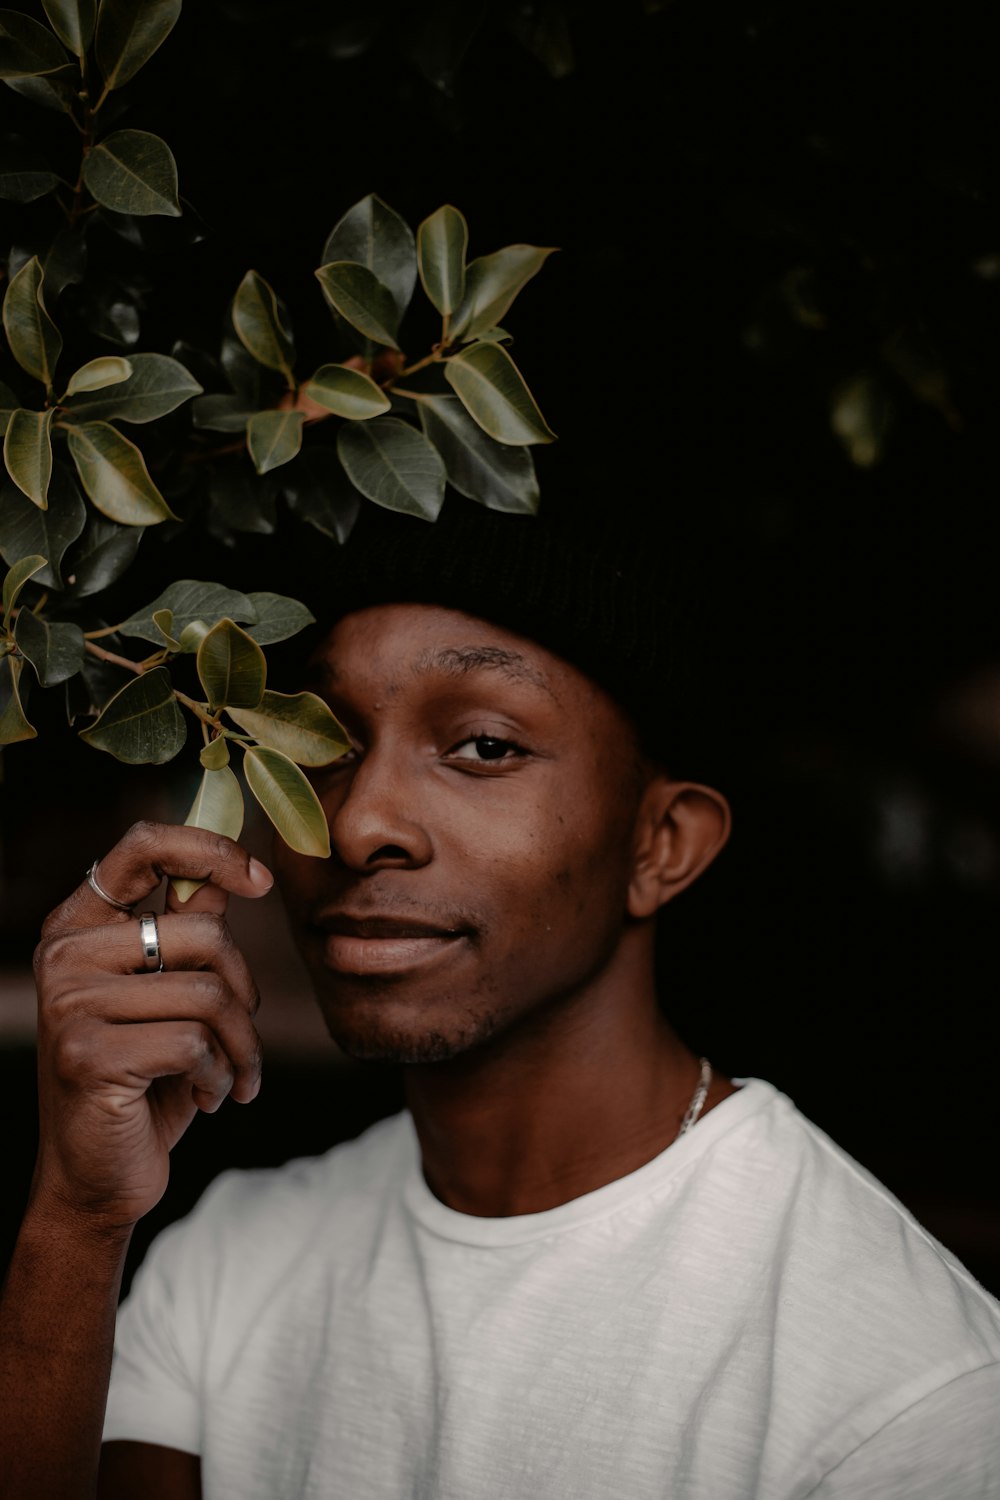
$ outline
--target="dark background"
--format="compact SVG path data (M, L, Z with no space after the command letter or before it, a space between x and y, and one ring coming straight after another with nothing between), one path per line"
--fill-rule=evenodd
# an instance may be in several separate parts
M911 7L772 4L339 4L197 0L130 92L126 123L163 134L178 160L186 220L162 222L142 307L142 349L204 342L249 265L280 290L296 326L304 370L330 356L330 325L312 274L330 226L355 199L375 190L413 225L446 200L465 211L474 255L516 240L562 247L508 315L517 359L561 442L538 455L543 494L596 496L648 531L650 547L698 580L710 624L706 664L722 714L711 770L735 802L735 838L719 865L666 916L664 1000L686 1035L723 1069L770 1078L882 1179L994 1290L1000 1292L1000 1209L995 1190L996 906L1000 876L1000 648L995 587L1000 246L995 50L980 9L953 7L930 22ZM118 766L62 735L8 751L0 805L3 852L0 957L15 964L29 956L42 915L125 825ZM178 1151L172 1189L141 1235L182 1210L220 1167L320 1150L399 1101L392 1075L329 1066L321 1057L277 1062L255 1109L200 1121ZM31 1156L31 1058L16 1049L3 1056L10 1223L23 1200ZM163 574L244 580L277 543L249 544L239 558L186 532L164 548ZM0 106L65 148L65 125L10 96ZM856 421L853 453L831 419ZM108 249L129 276L127 245Z

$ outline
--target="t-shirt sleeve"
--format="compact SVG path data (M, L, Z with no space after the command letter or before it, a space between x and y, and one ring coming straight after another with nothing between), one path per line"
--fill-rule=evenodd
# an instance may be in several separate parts
M104 1441L127 1439L159 1444L197 1455L201 1452L202 1400L200 1373L204 1364L204 1347L218 1275L226 1202L236 1174L226 1173L210 1186L191 1215L165 1229L151 1246L118 1313L113 1364L104 1429Z
M1000 1365L992 1364L963 1375L923 1397L886 1424L834 1468L809 1495L807 1500L999 1500L1000 1488Z

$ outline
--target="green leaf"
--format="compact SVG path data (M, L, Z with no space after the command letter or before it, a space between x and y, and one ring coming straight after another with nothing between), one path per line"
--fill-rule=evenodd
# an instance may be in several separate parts
M341 261L323 265L315 273L329 301L347 322L376 343L398 349L397 337L399 314L389 289L366 267L355 262Z
M249 403L248 399L238 394L213 394L200 396L192 402L191 413L193 426L198 429L226 432L245 432L247 422L257 408Z
M96 0L42 0L44 10L51 25L65 46L78 57L82 58L91 44L94 33L96 14Z
M33 202L54 190L60 183L59 176L50 170L9 164L6 159L0 169L0 198L21 203Z
M210 741L199 753L199 761L206 770L218 770L229 764L230 754L227 740L225 736L220 734L217 738Z
M118 525L91 511L86 518L86 527L78 545L72 548L63 565L66 586L77 600L108 588L132 565L145 528Z
M47 510L42 510L11 484L6 484L0 492L0 553L9 564L32 553L48 559L48 565L36 575L37 582L51 589L62 589L61 563L68 547L80 536L86 522L87 508L74 479L65 466L55 463L49 489Z
M396 328L412 297L417 271L414 236L405 221L376 195L368 195L350 208L334 227L327 239L321 260L324 266L332 262L351 261L366 267L390 293L396 312L394 324Z
M527 444L552 442L556 436L548 427L515 364L504 348L498 343L476 343L445 362L445 377L471 416L486 433L500 443L517 446Z
M120 213L140 216L159 215L180 217L176 163L170 149L160 137L144 131L124 129L105 137L86 157L83 169L83 180L94 199L104 207Z
M19 679L23 666L23 660L8 655L0 660L0 746L14 743L36 737L37 732L25 716L19 690Z
M8 474L21 491L38 507L45 510L52 471L51 425L53 413L50 409L43 412L16 410L11 415L5 436L3 448L4 461Z
M247 446L258 474L263 474L288 462L296 456L301 446L304 417L302 411L286 410L270 410L256 413L247 422Z
M362 497L347 477L334 448L319 446L305 449L288 469L284 481L286 499L292 514L343 545L346 541L358 517Z
M3 623L5 628L9 626L11 613L25 584L42 569L46 566L47 558L37 555L31 555L22 558L12 565L5 576L2 589Z
M470 339L500 323L517 295L528 281L538 272L554 249L516 244L474 260L467 267L465 292L461 305L452 322L451 335Z
M369 422L344 424L338 435L338 452L345 471L356 488L369 499L388 509L415 515L427 520L435 520L443 502L446 475L441 458L425 437L404 421L393 417L379 417Z
M352 420L363 420L382 414L390 409L391 401L370 377L362 372L341 364L325 364L318 369L304 388L307 397L338 416Z
M266 662L260 646L243 630L230 619L222 619L207 633L198 648L196 662L199 679L213 709L232 705L237 707L254 708L260 703L264 691L266 676Z
M119 356L102 356L91 360L74 372L69 381L66 392L67 396L101 389L127 381L133 375L133 366L129 359Z
M161 637L153 616L166 608L172 612L172 634L181 641L186 630L197 622L204 622L205 630L223 619L255 623L257 618L255 607L248 596L219 584L194 580L178 580L170 585L151 603L122 622L118 628L122 635L143 639L161 645Z
M218 466L211 474L208 486L210 501L209 521L213 534L220 534L225 541L232 531L268 535L275 531L277 523L276 501L281 488L281 476L273 474L259 475L241 465Z
M14 392L4 383L0 381L0 433L5 432L13 411L20 408L20 401Z
M191 397L201 394L202 387L181 363L169 356L158 354L131 354L126 362L132 366L132 375L107 391L94 394L82 392L66 400L66 410L82 421L103 421L118 419L135 424L147 423L173 411Z
M527 447L514 447L494 442L468 415L456 396L423 396L418 404L418 411L425 434L439 452L445 464L448 481L459 493L492 509L515 513L534 513L538 508L539 490L531 453Z
M276 750L265 747L248 747L245 752L244 769L248 785L266 814L287 845L299 853L325 858L330 856L329 830L323 810L312 787L301 770L286 756Z
M317 696L308 692L291 695L265 691L258 707L254 710L227 710L234 721L263 745L281 752L299 765L316 766L324 765L344 754L351 748L349 739L327 705Z
M62 113L72 114L77 96L67 76L60 72L42 76L7 77L5 81L9 89L40 107Z
M468 228L464 215L447 203L422 222L417 230L417 255L420 278L427 296L438 312L448 318L461 304L465 288L465 261L468 242Z
M9 283L3 302L2 320L12 354L20 367L51 390L54 370L62 347L61 335L46 310L43 299L44 274L37 256L32 256Z
M161 643L167 645L173 652L181 649L180 644L173 635L173 612L169 609L162 609L154 612L153 617L153 624L160 633L162 639Z
M53 623L23 608L18 615L15 627L15 638L21 652L30 661L43 688L52 687L70 678L81 669L85 656L84 636L79 626L71 623Z
M140 70L170 33L180 14L182 0L101 0L96 36L96 55L104 81L109 90L119 89Z
M68 58L58 40L48 28L32 18L19 12L3 9L0 13L0 78L16 78L53 73L68 66Z
M149 763L162 764L173 758L183 746L186 736L185 722L173 693L169 672L162 666L137 676L123 687L104 707L96 722L79 734L87 743L112 755L118 760L131 764Z
M238 841L244 822L244 803L238 780L231 769L224 763L218 767L204 769L199 788L185 821L185 826L208 830ZM206 882L177 877L171 880L171 886L180 901L185 902ZM203 765L206 754L220 744L228 757L225 740L220 738L201 752Z
M88 422L70 427L68 434L68 446L84 489L98 510L120 524L143 526L156 524L166 519L177 519L149 476L143 456L139 448L106 422Z
M293 598L269 592L255 592L248 596L257 612L257 621L248 627L247 632L259 645L269 645L290 638L315 621L315 617L301 602Z
M236 334L247 351L259 364L282 373L291 386L293 380L292 371L294 348L291 338L282 326L276 295L268 283L254 270L246 273L234 297L231 309L231 317Z

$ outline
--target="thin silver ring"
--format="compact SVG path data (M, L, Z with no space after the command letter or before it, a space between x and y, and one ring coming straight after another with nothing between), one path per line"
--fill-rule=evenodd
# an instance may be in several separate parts
M132 903L126 903L119 901L102 888L97 879L96 874L100 860L95 860L86 875L87 882L96 895L115 909L132 913Z
M144 969L148 972L161 972L164 966L161 953L156 915L152 912L144 912L138 917L140 928L140 940L142 947Z

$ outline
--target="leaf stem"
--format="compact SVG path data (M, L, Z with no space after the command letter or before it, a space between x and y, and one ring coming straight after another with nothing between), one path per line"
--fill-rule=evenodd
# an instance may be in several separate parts
M85 637L85 651L89 654L100 659L125 668L134 672L138 675L142 675L145 670L143 664L108 651L103 648L93 644L92 640Z
M205 724L221 732L224 727L219 717L210 713L204 706L191 698L178 689L173 687L174 697L192 712Z
M419 401L425 399L425 393L420 393L402 388L396 387L391 384L385 388L391 391L392 396L400 396Z
M435 362L439 362L442 358L440 345L436 345L430 354L412 364L397 371L390 381L386 382L385 389L392 385L393 380L411 375Z
M84 632L85 641L98 639L115 633L120 629L120 625L106 627L92 631Z

